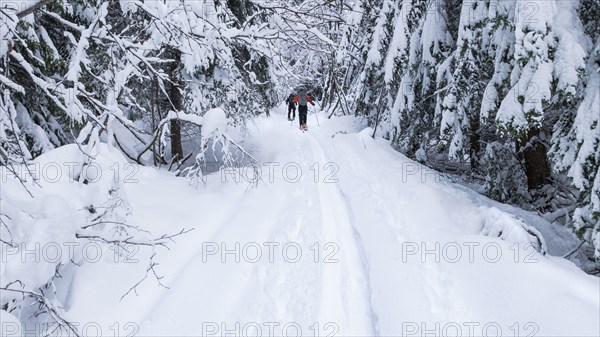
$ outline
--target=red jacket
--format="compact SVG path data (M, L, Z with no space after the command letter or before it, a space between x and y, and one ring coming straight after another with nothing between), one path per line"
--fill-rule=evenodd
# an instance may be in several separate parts
M308 95L305 96L307 100L310 104L314 106L315 105L313 101L312 101ZM300 96L296 95L293 100L294 103L297 103L299 99L299 97Z

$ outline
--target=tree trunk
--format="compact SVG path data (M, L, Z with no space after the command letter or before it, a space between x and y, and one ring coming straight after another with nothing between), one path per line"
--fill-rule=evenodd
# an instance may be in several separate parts
M471 169L474 173L479 170L480 148L480 123L479 116L471 116L470 127L470 162Z
M183 153L181 140L180 121L176 119L170 120L171 142L171 149L173 160L175 161L179 160L183 158Z
M181 85L179 70L181 53L179 50L173 49L172 56L175 61L171 73L171 77L172 83L170 91L170 97L173 110L179 113L183 108L183 97L180 89ZM172 119L170 122L171 154L174 161L184 159L181 138L181 127L179 119Z
M524 160L529 190L534 190L541 187L549 182L550 178L550 171L545 144L539 139L540 130L536 128L528 130L527 138L524 139L524 147L518 150L523 160Z

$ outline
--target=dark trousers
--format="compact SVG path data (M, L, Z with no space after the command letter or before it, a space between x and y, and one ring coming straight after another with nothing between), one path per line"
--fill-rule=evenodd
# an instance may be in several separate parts
M296 111L295 106L293 105L288 105L288 119L290 119L290 115L291 113L293 117L291 118L295 119Z
M307 122L307 114L308 110L307 106L305 106L299 105L298 108L299 120L299 124L302 125L306 124Z

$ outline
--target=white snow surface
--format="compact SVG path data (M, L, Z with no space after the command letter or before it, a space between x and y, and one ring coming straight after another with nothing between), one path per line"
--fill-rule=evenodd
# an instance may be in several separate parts
M66 318L83 326L100 327L101 335L171 336L280 335L323 336L480 336L484 335L600 336L600 281L561 257L577 244L564 228L552 225L533 214L492 201L466 188L444 181L441 176L398 153L384 139L374 139L363 121L347 116L329 120L321 113L318 126L312 109L308 117L309 132L302 132L285 120L283 106L267 118L259 118L244 145L263 163L259 186L250 188L246 178L236 184L235 173L210 175L205 185L191 186L187 180L153 168L141 167L131 183L122 185L131 207L130 221L155 235L192 227L196 230L177 238L170 251L156 246L157 271L168 288L158 286L151 275L136 291L120 299L143 275L148 263L148 253L140 250L127 260L107 258L75 268L64 304ZM73 194L61 195L57 183L36 213L43 219L62 219L73 206L69 203L77 189L63 189ZM214 127L219 127L221 113L214 111ZM541 255L535 244L544 245L549 254ZM530 233L541 233L545 237L539 243ZM3 315L2 321L14 321L16 317Z

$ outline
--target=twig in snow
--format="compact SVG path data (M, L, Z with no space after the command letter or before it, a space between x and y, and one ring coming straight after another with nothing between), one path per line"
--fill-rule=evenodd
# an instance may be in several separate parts
M137 287L146 280L151 271L159 286L169 289L169 287L163 284L161 280L165 277L160 275L156 271L155 267L160 264L154 260L156 253L153 252L149 260L149 265L143 278L141 279L134 285L124 294L122 296L119 301L121 301L129 294L133 292L138 297Z

